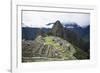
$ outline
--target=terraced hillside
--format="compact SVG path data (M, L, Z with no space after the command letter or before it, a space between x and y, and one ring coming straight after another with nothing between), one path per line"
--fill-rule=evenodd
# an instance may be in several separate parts
M26 62L33 61L31 62L36 61L47 61L54 60L52 61L61 60L74 60L77 58L73 55L76 51L75 48L67 41L62 39L58 37L51 36L41 37L43 36L39 36L33 41L23 41L23 48L22 46L23 50L23 62Z

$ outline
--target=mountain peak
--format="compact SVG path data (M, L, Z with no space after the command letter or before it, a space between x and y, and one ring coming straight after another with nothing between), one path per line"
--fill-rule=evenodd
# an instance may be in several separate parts
M63 35L63 30L64 30L63 26L59 20L57 20L54 24L52 28L52 34L55 36L62 37Z
M62 23L58 20L54 23L56 24L60 24Z

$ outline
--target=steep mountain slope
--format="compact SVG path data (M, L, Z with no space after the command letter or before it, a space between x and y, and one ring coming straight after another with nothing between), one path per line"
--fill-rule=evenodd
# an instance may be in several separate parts
M57 20L54 24L52 28L51 32L53 36L63 37L64 31L64 30L63 26L59 20Z
M62 24L58 19L54 24L54 26L52 28L52 34L53 36L57 36L64 39L68 41L72 44L83 50L88 53L89 53L90 43L90 38L89 40L90 36L89 38L90 32L90 28L89 24L87 27L83 27L85 28L79 26L75 23L65 24L67 25Z

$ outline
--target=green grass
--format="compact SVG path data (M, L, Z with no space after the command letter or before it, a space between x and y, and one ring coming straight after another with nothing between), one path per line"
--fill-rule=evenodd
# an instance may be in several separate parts
M45 44L50 45L51 45L61 51L64 52L64 48L61 46L60 45L60 44L52 40L54 39L51 37L45 37Z

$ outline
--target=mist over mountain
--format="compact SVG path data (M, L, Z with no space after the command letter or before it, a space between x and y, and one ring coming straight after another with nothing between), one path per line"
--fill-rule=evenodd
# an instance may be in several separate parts
M89 33L90 31L90 25L87 25L82 27L80 26L76 23L66 23L68 24L64 24L64 26L65 28L73 31L81 35L82 36Z
M72 22L64 24L63 24L58 20L54 23L48 23L48 25L46 26L53 25L52 28L41 28L41 30L43 33L52 32L52 34L56 35L54 36L58 35L56 36L61 36L65 35L64 30L68 30L76 33L78 36L83 37L89 38L90 30L90 25L88 25L84 27L79 26L77 23ZM23 31L22 38L23 39L29 39L27 40L31 39L29 40L33 39L32 40L36 37L36 34L40 32L37 31L40 31L40 28L36 28L30 27L23 25L26 27L22 27L22 33ZM56 30L55 31L55 29L56 29Z

